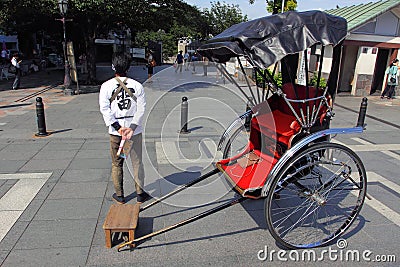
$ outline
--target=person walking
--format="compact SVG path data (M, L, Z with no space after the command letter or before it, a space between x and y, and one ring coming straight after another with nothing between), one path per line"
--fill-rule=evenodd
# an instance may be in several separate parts
M154 68L156 64L156 61L154 59L153 54L151 50L149 50L147 58L148 77L148 82L152 82L151 78L152 78L154 72Z
M120 204L124 204L126 202L124 194L123 181L123 168L124 158L118 155L120 144L122 139L126 142L132 141L132 147L130 152L124 151L125 153L129 153L133 168L133 173L137 197L137 202L143 202L151 198L143 189L145 175L142 160L142 120L144 115L146 103L144 88L140 83L126 76L129 69L132 59L128 53L113 53L112 64L113 69L115 72L115 77L103 83L100 89L99 100L100 111L102 115L110 136L110 148L112 163L111 174L114 186L115 192L112 196L113 200Z
M191 58L192 66L192 74L196 73L196 62L198 59L198 55L196 51L192 56Z
M398 59L394 59L393 61L387 69L386 69L385 73L387 76L387 85L381 95L381 99L385 98L385 95L387 99L393 99L395 88L398 84L398 76L397 78L399 60Z
M181 74L183 65L184 61L183 52L184 51L180 50L176 58L175 63L177 63L177 65L175 69L175 72L176 74L179 68Z
M18 53L14 53L12 59L11 58L11 63L15 68L15 79L13 83L12 88L14 90L16 90L20 88L20 85L22 73L20 64L22 61L21 59L20 61L19 55Z
M185 71L188 71L189 69L189 60L190 56L188 52L187 51L184 55L184 61Z
M207 76L207 70L209 62L208 58L207 57L203 57L202 59L203 63L203 76Z
M7 53L6 49L3 49L1 52L1 64L4 65L5 65L8 60L7 59L8 54Z

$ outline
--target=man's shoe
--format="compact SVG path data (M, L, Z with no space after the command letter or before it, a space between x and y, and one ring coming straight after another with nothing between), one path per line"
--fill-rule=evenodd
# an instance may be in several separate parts
M113 200L119 204L124 204L126 203L125 200L124 196L117 196L115 192L112 196Z
M137 198L137 202L138 202L142 203L150 199L151 199L151 197L148 193L144 192L140 194L138 194Z

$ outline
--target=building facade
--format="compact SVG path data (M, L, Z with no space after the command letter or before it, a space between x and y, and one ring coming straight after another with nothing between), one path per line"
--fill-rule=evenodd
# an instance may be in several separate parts
M326 11L331 14L341 16L347 19L348 23L348 35L343 44L344 44L341 62L341 71L339 81L339 92L346 92L356 96L362 96L381 92L386 85L386 78L385 71L394 58L400 58L398 51L400 48L400 0L387 0L334 9Z

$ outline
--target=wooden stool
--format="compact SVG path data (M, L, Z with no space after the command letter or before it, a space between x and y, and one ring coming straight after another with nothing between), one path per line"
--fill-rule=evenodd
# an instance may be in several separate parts
M134 240L134 233L137 226L139 214L140 204L136 203L137 204L112 204L110 208L104 223L103 228L105 232L105 240L107 248L111 248L112 244L112 233L117 232L128 232L129 236L129 241Z

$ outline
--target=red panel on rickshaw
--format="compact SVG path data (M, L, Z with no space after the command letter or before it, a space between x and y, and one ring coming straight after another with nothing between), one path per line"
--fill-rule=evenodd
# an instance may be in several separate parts
M233 183L243 190L251 188L259 188L263 186L270 171L277 161L277 159L265 154L261 153L257 149L252 151L262 158L258 161L259 162L244 168L241 167L237 162L231 165L227 164L227 160L223 160L217 163L217 167L218 166L223 169L225 175L229 177Z
M272 111L274 121L271 120L271 114L263 114L253 118L253 122L255 122L255 127L259 129L261 133L268 133L275 132L280 135L288 136L292 136L293 134L297 133L300 128L299 123L292 123L297 121L295 116L286 114L278 110ZM258 128L257 126L258 123Z

